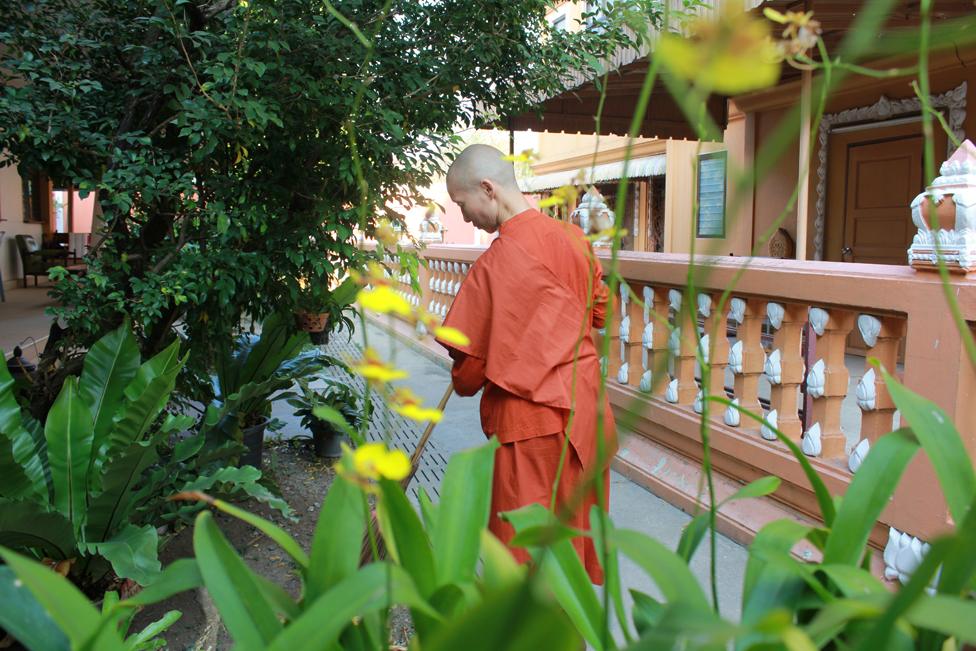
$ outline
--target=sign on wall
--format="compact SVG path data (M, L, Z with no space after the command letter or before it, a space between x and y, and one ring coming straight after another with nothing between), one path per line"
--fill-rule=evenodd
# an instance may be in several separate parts
M697 191L697 203L698 209L696 233L697 238L725 238L726 171L727 151L716 151L699 155Z

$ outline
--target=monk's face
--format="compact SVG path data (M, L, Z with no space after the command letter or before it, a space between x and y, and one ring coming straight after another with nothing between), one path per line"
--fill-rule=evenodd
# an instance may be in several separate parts
M460 207L464 221L473 224L475 227L490 233L495 232L498 228L498 221L499 209L495 185L491 180L484 180L476 185L463 185L457 182L449 176L447 185L450 198Z

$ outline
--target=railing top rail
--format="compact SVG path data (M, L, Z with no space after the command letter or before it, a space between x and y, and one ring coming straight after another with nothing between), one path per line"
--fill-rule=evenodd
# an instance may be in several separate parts
M720 292L730 285L738 272L747 267L736 285L735 296L752 296L825 306L851 307L866 311L906 314L925 305L930 309L934 300L942 301L939 274L916 270L908 266L756 258L695 256L696 282L701 291ZM690 256L686 254L635 252L619 252L619 269L624 278L643 283L681 287L687 284ZM447 258L472 263L488 247L475 245L436 245L427 245L423 252L424 257ZM976 320L976 277L953 274L951 281L957 295L963 315L968 320ZM598 251L597 255L606 264L609 260L609 251Z

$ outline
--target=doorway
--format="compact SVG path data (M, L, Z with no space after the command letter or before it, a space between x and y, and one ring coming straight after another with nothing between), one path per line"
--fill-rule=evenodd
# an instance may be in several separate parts
M829 156L827 234L824 259L836 261L896 265L907 265L907 251L917 230L912 222L910 204L914 197L924 189L923 156L924 141L919 118L909 118L896 123L860 125L831 134ZM937 156L945 151L946 136L940 133L934 138Z

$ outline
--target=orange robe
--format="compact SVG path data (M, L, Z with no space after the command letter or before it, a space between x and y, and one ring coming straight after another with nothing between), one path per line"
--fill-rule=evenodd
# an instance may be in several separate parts
M586 474L600 474L604 487L604 508L608 508L608 461L616 451L615 427L608 399L604 398L605 464L598 469L597 404L600 364L590 330L603 327L607 295L600 266L579 227L547 217L537 210L525 210L501 225L498 236L469 271L443 323L466 334L472 342L466 347L441 341L453 359L452 379L459 395L472 395L483 388L480 413L483 430L502 444L496 454L490 530L507 544L514 532L497 514L538 502L549 507L560 454L567 432L570 444L557 495L557 507L568 502ZM572 541L593 582L602 583L603 575L591 538L578 538ZM574 510L569 525L588 531L590 507L597 502L594 490L589 492ZM529 558L523 549L511 550L522 563Z

